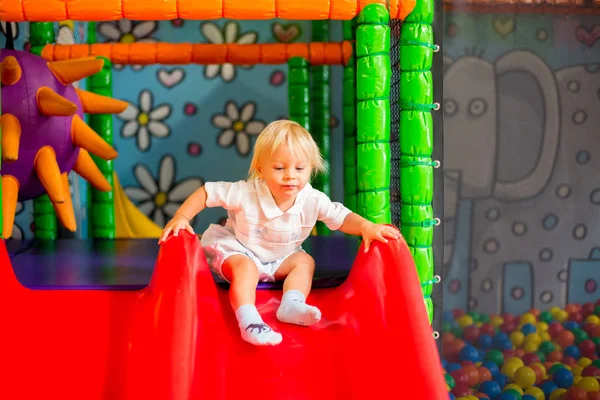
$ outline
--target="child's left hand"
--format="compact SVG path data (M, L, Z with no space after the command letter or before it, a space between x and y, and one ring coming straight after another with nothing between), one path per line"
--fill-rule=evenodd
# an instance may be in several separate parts
M380 241L384 243L388 243L388 240L385 238L393 239L397 239L401 238L401 233L394 227L388 225L380 224L376 224L369 222L362 227L361 233L363 240L365 249L365 253L369 251L371 243L375 240Z

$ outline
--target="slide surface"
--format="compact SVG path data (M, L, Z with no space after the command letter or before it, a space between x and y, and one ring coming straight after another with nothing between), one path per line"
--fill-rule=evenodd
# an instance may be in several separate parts
M341 286L314 290L308 300L323 312L323 320L310 328L283 324L275 319L282 292L274 290L258 290L257 304L267 323L284 335L282 345L265 348L252 346L242 341L225 290L215 284L197 238L187 233L168 241L161 247L150 284L141 290L33 290L25 288L16 280L4 243L0 243L0 398L122 399L321 399L404 398L408 399L447 400L447 393L439 358L427 317L420 287L410 252L404 242L376 243L368 254L360 248L348 279Z
M121 185L116 173L113 173L114 196L116 227L116 238L158 238L162 232L162 228L155 223L137 208L128 197Z

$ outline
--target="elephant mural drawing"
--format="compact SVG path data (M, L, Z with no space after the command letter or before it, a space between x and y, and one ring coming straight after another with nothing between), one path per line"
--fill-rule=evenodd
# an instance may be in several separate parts
M600 104L599 73L593 66L576 66L554 71L537 55L529 51L515 50L505 54L491 63L479 57L467 56L452 60L445 57L444 92L444 231L445 309L462 308L487 313L511 312L522 313L533 307L544 309L573 300L584 301L600 294L594 282L600 282L600 261L596 261L600 216L592 195L600 185L600 178L593 174L600 166L600 143L595 136L600 122L597 110Z

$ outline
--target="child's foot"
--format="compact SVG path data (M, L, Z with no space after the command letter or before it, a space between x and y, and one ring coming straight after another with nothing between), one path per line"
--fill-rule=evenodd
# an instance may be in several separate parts
M238 320L241 333L242 339L254 345L263 346L276 345L282 342L282 335L272 330L270 326L264 323L255 306L250 304L240 306L236 312L236 316Z
M300 292L295 290L291 290L284 293L280 306L276 314L278 319L282 322L299 325L308 326L318 322L321 318L321 311L316 307L306 304L304 295Z

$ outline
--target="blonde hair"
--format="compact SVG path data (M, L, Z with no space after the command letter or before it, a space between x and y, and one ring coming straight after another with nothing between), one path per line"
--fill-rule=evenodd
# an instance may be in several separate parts
M249 179L254 179L259 176L258 169L259 159L266 153L272 155L282 144L286 144L291 152L296 156L302 155L306 157L311 165L313 176L326 170L325 163L318 147L316 143L309 132L296 122L288 120L278 120L272 122L263 129L256 141L249 170Z

